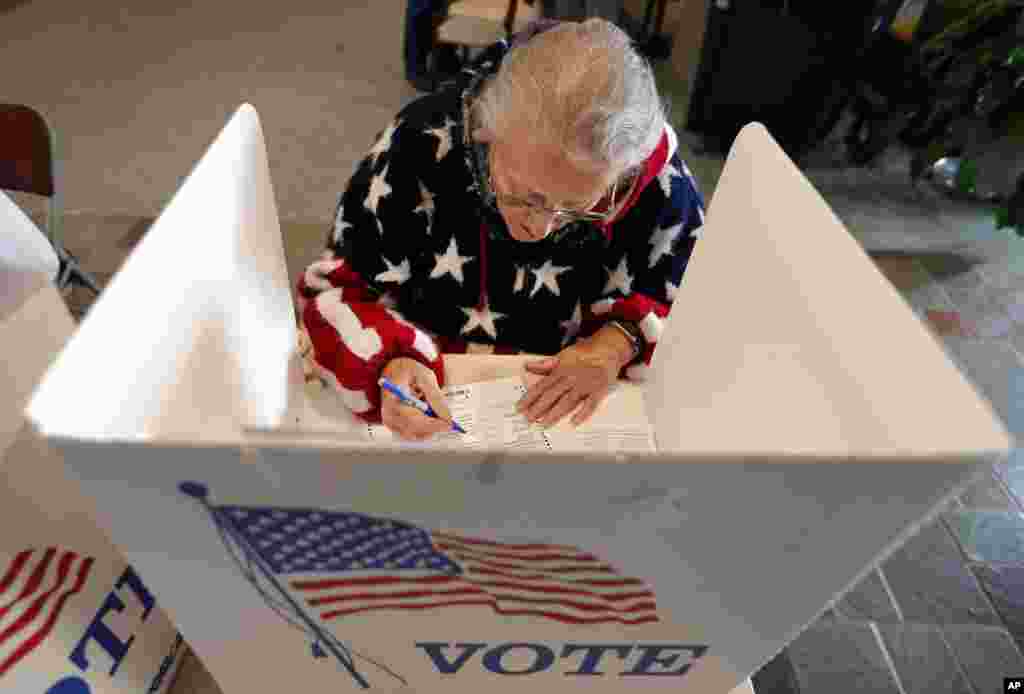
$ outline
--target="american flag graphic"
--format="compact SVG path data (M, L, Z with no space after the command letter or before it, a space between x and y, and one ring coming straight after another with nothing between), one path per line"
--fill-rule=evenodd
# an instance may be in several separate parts
M221 515L289 590L324 621L377 610L423 610L460 605L483 605L502 615L539 617L577 625L608 623L641 624L658 622L655 596L642 580L624 575L595 555L567 545L494 542L447 532L428 531L406 523L352 513L235 506L221 506Z
M0 574L0 678L41 645L54 628L69 599L82 590L94 560L67 550L49 548L44 550L27 549L14 556Z

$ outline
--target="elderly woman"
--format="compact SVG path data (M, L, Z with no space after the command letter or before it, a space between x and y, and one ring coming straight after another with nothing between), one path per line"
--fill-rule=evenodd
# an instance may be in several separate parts
M410 103L385 130L355 172L339 202L327 250L298 280L300 310L316 370L356 415L370 423L382 422L402 438L421 440L449 429L448 423L403 405L377 385L382 375L428 401L443 418L451 417L438 387L445 384L442 352L551 355L526 364L539 378L517 407L532 421L551 426L572 412L576 426L591 416L619 376L642 380L703 221L702 198L676 150L677 138L666 120L651 71L623 31L602 19L563 24L491 48L443 89Z

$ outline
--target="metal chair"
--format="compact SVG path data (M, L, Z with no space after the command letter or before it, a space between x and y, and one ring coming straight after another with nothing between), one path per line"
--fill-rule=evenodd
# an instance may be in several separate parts
M60 261L60 269L56 282L58 289L64 289L73 282L82 285L99 295L100 289L94 277L82 269L73 255L66 250L61 241L61 225L63 215L61 165L54 131L42 115L28 106L15 104L0 104L0 188L47 198L46 234Z
M440 22L436 29L437 42L456 45L462 48L464 62L468 62L469 50L473 48L485 48L525 28L533 21L541 18L542 12L540 0L456 0L448 5L446 15Z

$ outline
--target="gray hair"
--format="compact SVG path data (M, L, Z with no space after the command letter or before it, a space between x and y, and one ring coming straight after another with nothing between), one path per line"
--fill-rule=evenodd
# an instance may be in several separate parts
M656 148L667 122L665 108L658 94L652 70L644 58L634 50L630 36L610 22L595 18L580 23L566 22L542 32L509 51L496 74L488 82L473 105L478 127L500 141L514 133L534 143L558 147L572 163L587 170L606 172L614 178L639 167Z

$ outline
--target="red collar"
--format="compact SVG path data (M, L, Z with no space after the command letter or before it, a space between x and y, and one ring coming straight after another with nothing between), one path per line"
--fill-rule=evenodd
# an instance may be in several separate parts
M613 231L613 225L618 221L634 206L640 195L646 187L658 174L667 162L669 157L669 140L666 132L660 140L658 146L645 162L639 179L634 186L631 194L614 218L600 225L607 239L611 238Z

